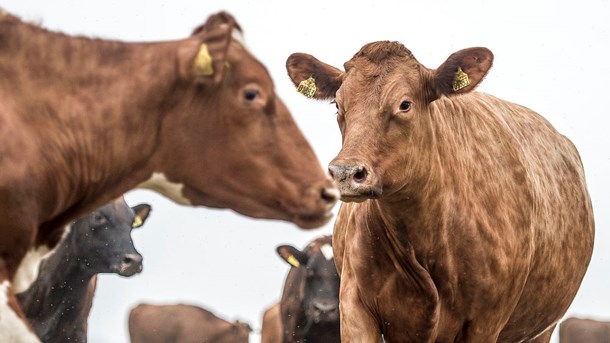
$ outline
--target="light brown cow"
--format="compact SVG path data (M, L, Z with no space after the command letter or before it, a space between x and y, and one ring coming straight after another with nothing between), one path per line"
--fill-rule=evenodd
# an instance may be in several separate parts
M35 277L39 258L60 239L63 225L139 185L155 189L183 204L232 209L247 216L291 221L304 228L317 227L327 222L338 194L285 106L274 92L272 80L264 66L236 39L241 29L227 13L215 14L190 37L182 40L157 43L127 43L69 36L47 31L0 10L0 341L37 341L19 320L24 317L15 304L14 293L24 290Z
M280 310L280 303L276 303L276 304L266 310L263 315L263 319L261 331L261 343L281 343L283 338L283 330L281 317Z
M559 343L610 343L610 322L572 317L563 321L559 326Z
M579 287L591 257L594 237L594 220L581 161L573 144L553 128L549 122L530 109L473 90L492 66L493 54L486 48L471 48L455 52L436 70L426 68L400 42L367 43L345 66L345 73L306 54L294 54L286 61L289 74L301 91L318 99L334 99L338 109L337 119L343 139L342 149L329 167L340 190L343 201L335 227L333 239L336 263L341 276L341 334L343 342L376 342L381 334L390 342L548 342L552 331L571 303Z
M131 343L248 343L251 329L248 324L237 321L232 323L218 317L211 312L197 306L180 304L172 305L160 305L140 304L130 311L128 322L130 338Z

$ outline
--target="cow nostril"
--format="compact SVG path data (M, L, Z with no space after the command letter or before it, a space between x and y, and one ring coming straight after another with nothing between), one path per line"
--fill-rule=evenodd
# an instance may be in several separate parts
M365 181L367 177L368 174L366 169L363 167L359 167L355 174L353 176L353 180L358 183L361 183Z
M122 259L122 264L125 266L130 266L139 264L142 262L142 258L140 255L136 254L126 254L128 255L124 255Z

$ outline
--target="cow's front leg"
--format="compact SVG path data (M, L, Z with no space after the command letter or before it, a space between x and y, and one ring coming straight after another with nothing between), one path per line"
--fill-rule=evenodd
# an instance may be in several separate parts
M6 270L4 260L0 258L0 342L23 343L40 343L40 341L34 332L19 306L16 298L13 292L7 269Z
M381 335L379 327L370 312L365 306L360 298L356 283L349 280L349 276L344 274L345 279L341 279L340 292L340 317L341 343L358 342L379 342Z

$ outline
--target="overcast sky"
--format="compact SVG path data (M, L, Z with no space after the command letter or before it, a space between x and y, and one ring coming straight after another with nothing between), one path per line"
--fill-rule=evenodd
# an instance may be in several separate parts
M436 69L451 53L466 47L486 46L495 54L494 66L478 90L531 108L542 114L561 132L572 139L582 155L596 218L596 244L592 261L582 286L568 314L610 320L610 234L608 230L610 202L610 148L608 97L610 78L610 2L605 0L561 1L514 0L501 2L480 0L448 1L415 0L407 1L371 1L359 6L355 1L218 1L148 0L64 1L0 0L0 7L27 20L42 24L46 28L72 34L130 41L154 41L184 38L210 15L224 9L233 14L243 28L248 47L267 67L275 82L277 92L286 103L325 167L340 149L340 134L336 124L334 106L321 102L309 101L297 93L288 78L284 67L286 59L292 52L305 52L339 68L364 44L378 40L397 40L405 44L425 66ZM143 228L134 233L135 245L144 257L144 272L129 279L107 274L100 278L89 325L90 343L123 343L128 341L126 320L129 309L141 302L164 303L186 302L201 305L227 319L243 319L259 330L262 311L278 299L288 266L274 254L276 245L289 243L301 248L315 237L332 232L332 223L319 230L303 231L288 223L249 219L227 210L180 207L149 191L134 191L125 195L130 206L147 201L154 209ZM258 336L253 334L251 342L258 342Z

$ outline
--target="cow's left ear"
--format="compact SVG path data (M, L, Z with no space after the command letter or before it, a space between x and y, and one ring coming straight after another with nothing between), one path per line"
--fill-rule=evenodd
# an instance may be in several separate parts
M301 251L294 247L289 245L282 245L277 247L277 252L287 263L296 268L302 265L306 265L308 259L306 253Z
M338 69L320 61L314 57L310 55L302 53L294 53L287 58L286 67L289 75L292 81L297 88L297 91L309 98L313 98L321 100L333 99L337 91L340 87L343 81L344 73Z
M210 16L207 21L196 29L193 33L192 37L197 39L187 41L178 51L178 56L181 74L186 77L191 77L194 75L196 81L200 83L205 83L211 81L217 85L222 79L225 65L227 62L228 49L233 38L233 30L241 30L232 16L225 12L221 12L217 14Z
M145 204L140 204L133 207L132 206L132 211L133 209L135 215L134 220L132 224L132 228L138 228L142 226L148 217L151 211L151 206L148 204L143 203Z
M438 98L442 95L450 96L452 95L470 92L481 82L488 72L492 65L493 61L493 54L489 49L481 47L476 47L461 50L452 54L433 74L432 86Z

